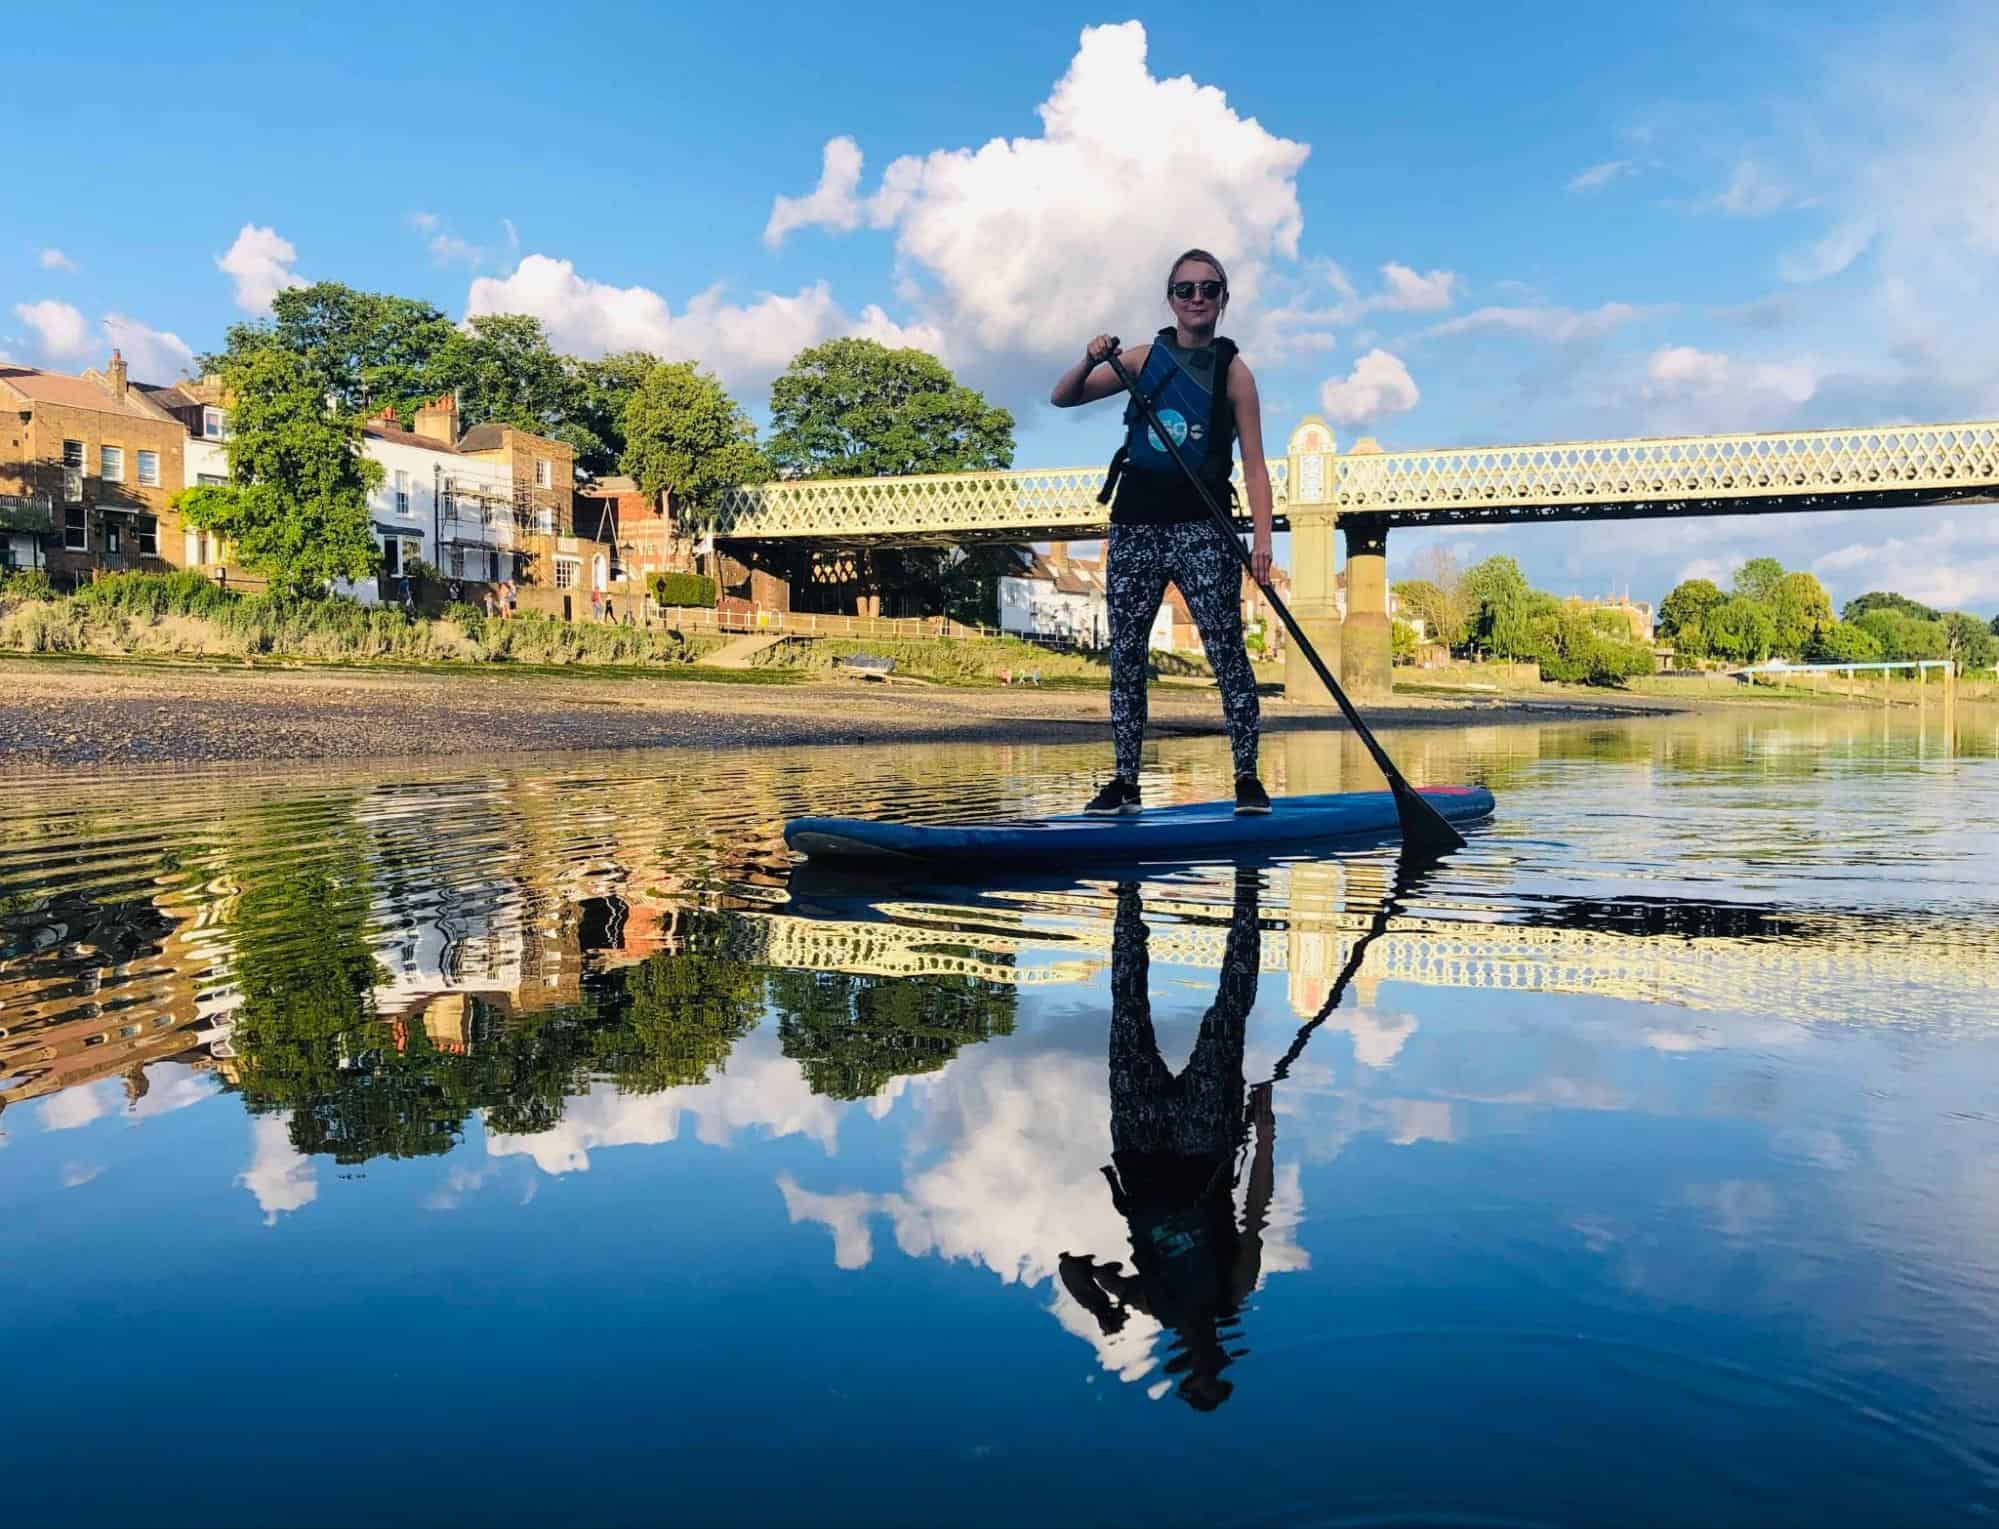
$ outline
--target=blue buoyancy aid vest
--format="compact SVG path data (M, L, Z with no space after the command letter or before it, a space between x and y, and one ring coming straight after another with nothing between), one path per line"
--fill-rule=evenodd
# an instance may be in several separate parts
M1226 392L1226 373L1238 347L1222 336L1208 346L1189 350L1176 344L1176 331L1169 326L1156 336L1136 383L1138 391L1150 401L1188 466L1204 481L1219 503L1227 507L1233 461L1234 413ZM1099 502L1113 502L1112 523L1176 523L1202 519L1208 513L1199 496L1156 435L1134 399L1125 410L1126 438L1112 462Z

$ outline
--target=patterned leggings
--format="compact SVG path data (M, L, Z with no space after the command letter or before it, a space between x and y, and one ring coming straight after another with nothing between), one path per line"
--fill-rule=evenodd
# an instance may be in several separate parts
M1111 645L1111 712L1117 776L1136 782L1147 714L1146 672L1150 633L1169 579L1180 589L1197 626L1220 692L1237 775L1255 775L1257 767L1259 710L1253 673L1244 647L1240 610L1241 569L1216 523L1206 520L1178 524L1112 526L1109 541L1107 584Z

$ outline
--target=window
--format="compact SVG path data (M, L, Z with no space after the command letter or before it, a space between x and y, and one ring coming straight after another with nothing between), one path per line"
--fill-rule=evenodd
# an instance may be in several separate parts
M394 579L400 575L400 540L389 536L381 542L383 577L387 579Z
M449 568L450 574L453 578L462 579L465 575L465 556L462 547L455 546L450 550L449 559Z
M397 469L394 474L394 486L395 508L398 513L406 515L412 514L409 472Z
M85 552L89 550L87 519L87 510L78 504L65 510L64 551Z
M537 458L535 462L535 475L534 479L536 487L545 489L552 486L552 468L549 460Z
M569 589L576 585L580 563L578 559L564 558L555 558L554 563L554 586L559 589Z
M489 550L487 554L487 562L488 568L487 577L489 582L499 582L501 577L501 564L500 553L496 550Z
M122 552L122 526L120 517L108 514L103 520L103 534L104 550L106 554L116 556Z
M159 553L157 518L152 516L140 516L136 518L135 535L138 553L143 556L157 557Z
M449 480L445 480L441 490L441 507L443 519L457 519L456 502L456 497Z
M65 439L62 446L63 500L68 504L78 504L82 503L85 460L85 447L82 441Z
M534 515L534 523L536 531L545 535L552 535L554 528L553 510L549 508L538 508Z
M140 449L137 453L137 477L139 485L157 487L160 483L158 451Z
M221 487L227 485L228 480L225 476L203 473L197 473L197 486L208 487Z
M224 410L211 406L204 406L202 417L202 433L205 439L220 440L224 438Z
M184 565L189 568L198 568L207 562L203 545L203 534L192 529L184 530L183 555Z
M402 545L402 558L403 566L406 570L423 559L423 543L420 539L404 538Z
M100 478L107 483L122 483L124 479L124 456L122 447L106 445L100 448Z

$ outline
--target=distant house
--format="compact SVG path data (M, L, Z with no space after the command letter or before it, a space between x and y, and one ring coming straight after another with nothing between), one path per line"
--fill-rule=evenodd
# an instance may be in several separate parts
M1624 595L1597 600L1583 600L1584 607L1592 612L1601 610L1616 612L1628 622L1632 639L1649 647L1655 642L1655 614L1653 606L1648 602L1634 602Z
M417 409L411 429L403 429L392 407L363 422L362 441L365 454L383 468L383 477L368 500L370 531L381 553L376 573L352 585L347 591L365 604L399 599L401 581L411 566L420 562L464 587L516 579L517 513L512 473L506 466L468 455L458 444L456 399L445 394Z
M1000 628L1003 632L1033 640L1101 650L1109 642L1109 619L1103 550L1088 558L1071 555L1069 543L1056 543L1047 554L1021 550L1018 570L998 580Z
M153 401L146 386L132 383L123 356L115 349L105 368L74 375L0 364L0 561L11 567L42 568L63 585L86 581L99 572L131 570L164 571L185 564L178 517L168 501L184 485L187 432L180 419Z
M695 570L694 544L677 523L668 491L648 496L630 476L617 475L587 479L576 485L574 503L574 531L579 541L593 541L610 550L609 580L613 592L635 600L643 597L652 574Z
M220 378L208 377L199 381L184 380L169 387L145 389L149 400L179 420L188 437L184 443L182 487L225 486L230 478L225 442L228 438L228 406ZM182 564L220 574L229 564L229 550L219 535L191 527L182 527Z

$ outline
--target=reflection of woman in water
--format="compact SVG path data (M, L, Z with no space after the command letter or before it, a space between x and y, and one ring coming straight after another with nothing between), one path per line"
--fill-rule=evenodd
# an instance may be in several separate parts
M1063 1284L1107 1334L1120 1330L1132 1308L1148 1314L1176 1335L1166 1372L1181 1376L1178 1395L1201 1411L1217 1407L1234 1389L1220 1374L1237 1357L1225 1349L1242 1305L1257 1282L1273 1184L1274 1117L1267 1083L1245 1097L1243 1058L1247 1016L1254 1002L1260 961L1256 876L1239 874L1218 996L1204 1017L1191 1057L1176 1078L1160 1056L1149 1012L1147 934L1137 891L1128 887L1119 891L1113 946L1113 1010L1109 1046L1113 1163L1103 1170L1117 1208L1128 1222L1136 1272L1064 1253L1058 1266ZM1240 1149L1251 1126L1255 1132L1244 1216L1239 1230L1233 1205Z

